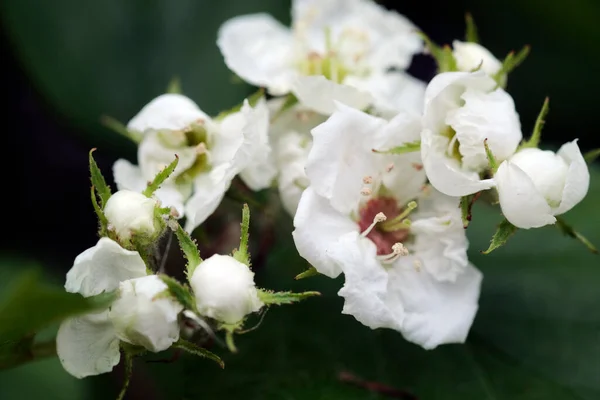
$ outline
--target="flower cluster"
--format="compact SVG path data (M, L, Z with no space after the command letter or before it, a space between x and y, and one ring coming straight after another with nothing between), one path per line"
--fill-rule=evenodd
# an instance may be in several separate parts
M137 165L119 159L112 168L119 191L112 195L91 157L94 206L100 222L99 244L79 255L67 277L66 290L88 297L115 291L116 299L109 309L64 321L57 339L59 356L66 370L79 377L106 372L119 362L121 350L128 358L144 351L158 352L174 346L217 360L217 356L189 341L198 329L225 330L228 347L234 351L233 333L240 332L246 317L267 305L288 303L317 293L273 293L256 288L248 251L249 210L244 208L240 247L230 255L215 255L203 261L190 234L216 210L234 181L252 191L277 188L282 206L294 219L293 239L300 255L312 265L301 277L319 273L333 279L343 273L345 282L338 294L345 299L343 311L370 328L391 328L425 349L465 341L477 311L483 273L469 262L467 232L474 201L498 203L504 217L487 253L502 245L517 228L528 229L556 223L571 233L576 232L558 217L584 199L589 185L589 171L575 139L555 153L537 148L548 105L546 101L529 139L525 140L512 96L505 90L510 72L526 58L528 48L501 61L478 43L474 22L468 17L466 39L440 48L405 17L367 0L293 0L290 29L266 14L240 16L223 23L216 40L227 66L238 76L261 89L238 106L210 118L192 100L179 93L163 93L143 108L121 131L138 144ZM187 260L185 284L163 274L151 257L161 238L174 233ZM406 73L415 53L431 54L439 69L428 83Z

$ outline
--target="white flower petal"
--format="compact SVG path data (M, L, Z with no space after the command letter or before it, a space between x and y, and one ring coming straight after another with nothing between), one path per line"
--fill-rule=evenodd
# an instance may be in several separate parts
M268 14L253 14L233 18L224 23L220 28L218 34L217 44L223 55L227 66L236 74L253 85L267 87L270 93L274 95L283 95L290 91L292 81L296 75L292 63L292 53L293 45L291 31Z
M316 194L311 186L303 192L294 220L295 229L293 233L294 241L300 255L304 258L322 274L334 278L340 274L341 269L328 255L331 248L342 235L349 232L358 231L358 224L354 222L348 217L341 214L331 207L326 199Z
M401 329L403 323L404 313L403 305L398 299L396 293L388 288L388 272L376 258L377 249L371 241L361 237L358 232L351 232L342 236L329 253L330 257L336 262L344 272L345 282L343 288L337 293L345 298L344 307L342 313L354 316L361 323L373 329L385 327L397 330Z
M567 212L582 200L586 195L589 188L590 176L588 168L586 163L577 144L577 140L564 144L559 150L557 155L564 159L569 165L569 169L567 175L566 182L563 190L561 203L557 209L552 212L555 216Z
M366 108L372 101L372 96L368 93L347 85L336 83L320 75L316 76L300 76L294 82L292 90L302 105L316 112L327 115L332 114L336 109L335 102L339 102L353 108L360 109Z
M80 378L110 372L120 361L119 341L115 334L113 326L108 320L108 310L100 313L90 314L68 319L62 322L58 331L56 339L57 353L59 359L65 370L75 377Z
M146 181L152 181L160 171L174 161L177 154L179 160L176 168L171 176L175 177L191 167L196 160L197 153L195 147L182 147L172 148L167 146L160 138L161 132L152 132L146 134L143 139L138 148L138 161L143 177Z
M204 120L208 118L198 107L192 100L180 94L164 94L154 99L149 103L128 123L127 128L131 130L143 133L150 131L172 130L174 131L184 129L194 122L200 119Z
M348 213L355 210L361 198L361 190L364 185L363 180L364 176L374 176L383 171L385 160L380 156L375 154L371 151L379 144L372 138L385 125L386 121L343 105L339 104L338 109L327 121L312 130L313 138L313 143L306 166L307 175L316 193L330 200L333 207L343 213Z
M404 307L405 317L401 332L406 339L420 345L426 349L432 349L442 344L455 343L461 343L465 341L477 311L482 275L477 269L469 265L463 274L459 274L455 282L440 282L427 272L426 268L417 269L414 265L414 259L409 256L400 259L389 272L390 286L389 290L397 293L399 300Z
M502 68L502 64L489 50L477 43L471 42L463 42L456 40L453 43L453 55L456 59L457 67L459 71L469 72L479 68L488 75L493 76Z
M67 292L79 293L86 297L92 296L117 289L120 282L129 279L141 277L146 275L146 266L138 252L124 249L117 243L109 238L102 237L95 246L86 250L75 258L74 264L67 274L65 288Z
M115 182L117 186L118 190L129 190L137 192L142 192L147 187L147 182L143 177L140 168L137 166L124 159L118 159L113 165L113 173Z
M195 190L193 195L187 201L185 205L185 213L186 217L185 230L191 233L196 228L201 224L217 209L230 185L233 176L227 174L231 168L229 164L224 164L207 173L202 174L197 177L195 181Z
M125 281L119 285L119 297L111 306L109 317L115 328L116 336L123 341L134 345L141 346L151 351L156 352L166 350L179 339L179 329L178 314L183 310L183 306L168 296L159 296L169 288L156 274Z
M524 229L535 228L555 223L556 219L552 214L552 210L546 201L536 188L530 177L520 168L509 161L504 161L500 166L494 178L498 192L500 205L503 214L509 222L518 227Z
M481 180L476 172L472 172L462 171L457 161L444 155L450 140L440 135L435 135L430 129L423 129L421 136L421 155L425 171L430 182L437 190L447 195L458 197L475 193L484 190L490 189L493 185L494 181L490 179Z
M155 209L157 206L157 201L147 197L141 193L128 190L120 190L112 195L107 202L103 210L108 222L114 229L120 240L128 240L135 234L150 236L157 234L157 228L155 225Z

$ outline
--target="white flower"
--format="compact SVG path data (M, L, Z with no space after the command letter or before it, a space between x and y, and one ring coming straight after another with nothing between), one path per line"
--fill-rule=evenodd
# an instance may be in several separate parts
M443 343L464 342L477 309L481 274L467 261L467 243L456 198L450 198L428 187L424 188L425 175L417 152L400 155L382 155L373 153L372 149L387 149L417 140L421 129L420 117L409 114L399 114L389 122L338 104L338 110L323 124L312 130L314 139L306 170L311 184L303 193L294 221L295 230L293 234L299 253L321 273L331 277L344 273L345 283L339 294L345 298L343 313L352 315L362 323L372 328L387 327L401 332L407 339L428 349ZM413 206L412 199L418 203L417 211L410 215L410 224L405 219Z
M484 179L484 174L488 166L483 140L487 139L488 146L499 162L508 158L514 153L522 138L519 119L512 98L501 88L494 89L497 83L482 71L472 73L460 72L450 72L437 75L429 84L426 91L421 142L421 154L428 179L437 190L449 196L463 196L491 188L493 184L492 179Z
M497 74L502 67L502 63L487 49L478 43L470 42L463 42L456 40L453 43L453 55L456 61L458 70L465 72L471 72L478 68L489 76L493 76Z
M190 284L195 295L197 307L200 314L228 324L234 324L240 322L247 314L258 311L263 305L258 296L254 281L254 275L248 266L236 260L232 256L214 255L197 266L190 279Z
M57 353L62 364L66 371L78 378L109 372L120 361L119 344L113 326L108 319L108 311L84 315L65 320L60 326L57 336ZM68 292L79 293L85 297L93 296L105 292L109 292L117 289L122 281L146 276L146 267L138 252L125 250L117 243L108 238L101 238L95 246L83 252L76 258L73 266L67 274L65 287Z
M416 33L416 27L404 17L366 0L294 0L292 6L292 29L287 28L267 14L256 14L236 17L223 24L219 31L217 43L229 68L249 83L265 87L274 95L283 95L291 92L306 106L320 113L329 114L335 110L334 100L362 109L371 104L389 106L395 102L395 96L406 86L409 79L396 79L409 64L413 55L422 50L422 42Z
M108 316L114 327L117 337L121 340L134 345L142 346L151 351L156 352L166 350L179 339L179 333L178 314L183 310L183 306L168 296L160 296L169 288L156 274L129 280L119 283L119 297L112 305Z
M557 222L555 216L562 214L570 210L584 198L588 191L590 178L588 168L576 140L563 145L557 153L531 148L521 150L508 160L501 164L494 178L496 182L502 212L509 222L518 227L526 229L539 227Z
M148 237L154 236L157 232L157 228L155 220L155 209L158 205L156 200L147 197L140 193L127 190L120 190L112 195L107 202L104 209L104 213L109 223L114 228L119 239L127 241L134 235L142 235Z
M139 169L124 160L118 160L112 169L119 189L141 191L164 167L172 162L177 154L179 161L177 167L172 175L155 194L164 206L175 207L180 216L186 216L186 230L191 231L211 215L218 206L235 175L243 171L245 180L253 189L261 189L269 186L276 172L273 168L269 168L270 149L266 140L268 127L268 110L262 98L253 108L245 101L240 112L230 114L221 119L213 120L203 112L187 97L177 94L165 94L156 98L128 123L128 129L144 134L138 149Z

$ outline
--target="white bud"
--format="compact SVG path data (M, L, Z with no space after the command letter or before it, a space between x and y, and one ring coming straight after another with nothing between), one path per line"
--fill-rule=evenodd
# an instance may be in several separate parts
M550 204L556 206L561 203L563 189L565 184L569 166L565 160L552 151L544 151L537 148L523 149L517 153L511 158L511 162L525 172L529 177L538 191L546 200Z
M190 283L195 295L198 310L200 314L228 324L234 324L242 320L247 314L258 311L263 305L258 296L254 281L254 275L248 266L236 260L232 256L214 255L204 261L194 270Z
M140 193L126 190L122 190L117 192L111 196L105 206L104 213L110 225L112 225L120 239L125 240L130 240L132 233L150 236L154 235L156 231L154 210L157 205L155 200L147 197Z
M109 312L109 318L113 324L117 337L121 340L134 345L142 346L150 351L157 352L168 349L171 345L179 339L179 330L178 315L183 309L182 305L171 298L162 294L167 288L166 284L156 275L150 275L145 277L133 279L122 282L119 287L119 298L113 303Z
M489 50L477 43L454 41L453 44L453 54L456 60L458 71L470 72L478 68L478 67L488 75L493 76L501 69L502 64Z

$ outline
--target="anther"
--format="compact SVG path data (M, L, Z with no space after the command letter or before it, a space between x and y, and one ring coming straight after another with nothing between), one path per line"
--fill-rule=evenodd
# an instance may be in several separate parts
M386 168L386 172L390 172L392 171L394 167L394 163L389 163L391 164L388 164Z
M180 215L176 208L175 207L171 207L170 211L170 215L175 218L178 218Z
M392 251L390 254L378 256L379 261L387 264L395 262L399 257L405 256L409 254L408 250L402 243L398 242L392 246Z
M202 142L195 147L196 154L199 155L205 154L207 151L206 143Z
M367 196L371 195L372 194L372 190L371 189L367 187L363 187L360 192L362 195Z
M371 225L360 234L364 237L366 237L372 231L377 224L386 220L387 219L386 215L382 212L378 212L380 213L376 214Z
M367 176L363 177L363 183L366 184L370 184L374 181L373 180L372 176Z

